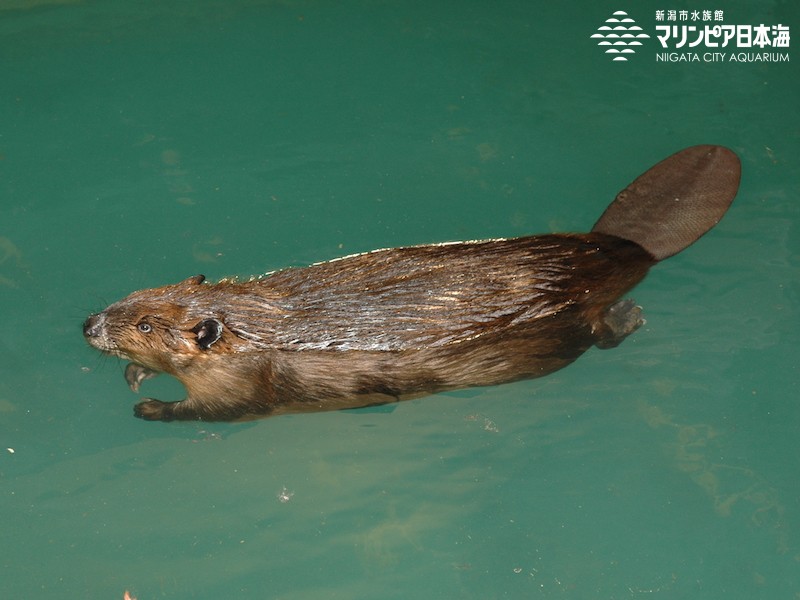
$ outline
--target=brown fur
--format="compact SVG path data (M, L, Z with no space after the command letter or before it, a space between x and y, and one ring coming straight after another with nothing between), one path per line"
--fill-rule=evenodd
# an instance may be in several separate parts
M656 259L638 243L608 233L556 234L509 239L430 245L374 251L301 268L288 269L248 281L225 280L209 284L200 276L160 288L138 291L87 319L83 332L92 347L131 361L125 376L134 392L142 381L162 371L177 377L187 389L187 399L173 404L147 399L135 408L135 415L150 420L196 419L229 420L265 415L357 407L468 386L484 386L545 375L570 364L591 346L613 347L642 324L639 307L618 299L642 279Z

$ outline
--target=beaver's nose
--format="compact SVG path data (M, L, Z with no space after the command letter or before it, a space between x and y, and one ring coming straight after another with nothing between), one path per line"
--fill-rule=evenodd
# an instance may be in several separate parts
M101 335L104 322L104 318L102 314L93 314L87 318L83 325L83 333L86 338L97 337Z

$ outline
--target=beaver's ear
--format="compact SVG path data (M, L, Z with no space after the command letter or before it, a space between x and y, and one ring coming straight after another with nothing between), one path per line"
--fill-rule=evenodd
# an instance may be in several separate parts
M222 335L223 329L222 323L216 319L205 319L193 327L191 331L196 334L198 346L203 350L209 349L213 344L219 340Z

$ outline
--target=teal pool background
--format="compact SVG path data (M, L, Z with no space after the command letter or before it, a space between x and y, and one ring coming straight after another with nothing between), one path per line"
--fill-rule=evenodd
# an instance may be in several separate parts
M0 407L0 595L4 598L120 598L127 588L141 600L157 598L800 598L800 425L798 356L800 293L800 75L793 47L789 64L656 63L653 42L626 64L612 63L588 37L614 10L625 9L652 28L656 8L724 8L727 23L800 25L798 6L784 2L664 3L388 2L138 1L18 2L0 4ZM150 424L133 418L121 364L88 349L79 330L85 315L138 288L162 285L201 272L211 278L256 274L380 247L589 228L615 194L643 171L675 150L698 143L723 143L740 154L744 170L741 191L727 217L694 247L658 266L634 292L649 322L615 351L591 351L574 365L545 379L429 397L384 409L282 417L243 424ZM184 393L176 382L162 377L143 385L144 394L174 401Z

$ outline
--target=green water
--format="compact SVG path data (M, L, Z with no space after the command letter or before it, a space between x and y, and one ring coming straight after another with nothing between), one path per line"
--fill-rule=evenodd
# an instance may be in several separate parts
M120 598L126 588L142 599L470 598L800 598L800 426L798 352L800 337L800 74L796 49L787 64L656 63L654 40L626 64L612 63L588 37L615 10L623 8L652 30L656 8L719 9L687 3L379 2L140 1L0 2L0 451L0 598ZM618 190L661 158L697 142L727 144L743 159L743 181L737 201L720 225L694 247L658 266L635 292L649 323L614 351L591 351L574 365L545 379L432 397L382 409L281 417L243 424L148 423L132 418L133 395L126 387L118 360L99 357L82 340L80 325L87 314L138 288L162 285L202 272L210 278L255 274L378 247L589 228ZM800 34L800 9L790 2L723 2L728 24L787 24ZM181 399L181 386L165 377L144 383L144 393L162 399Z

